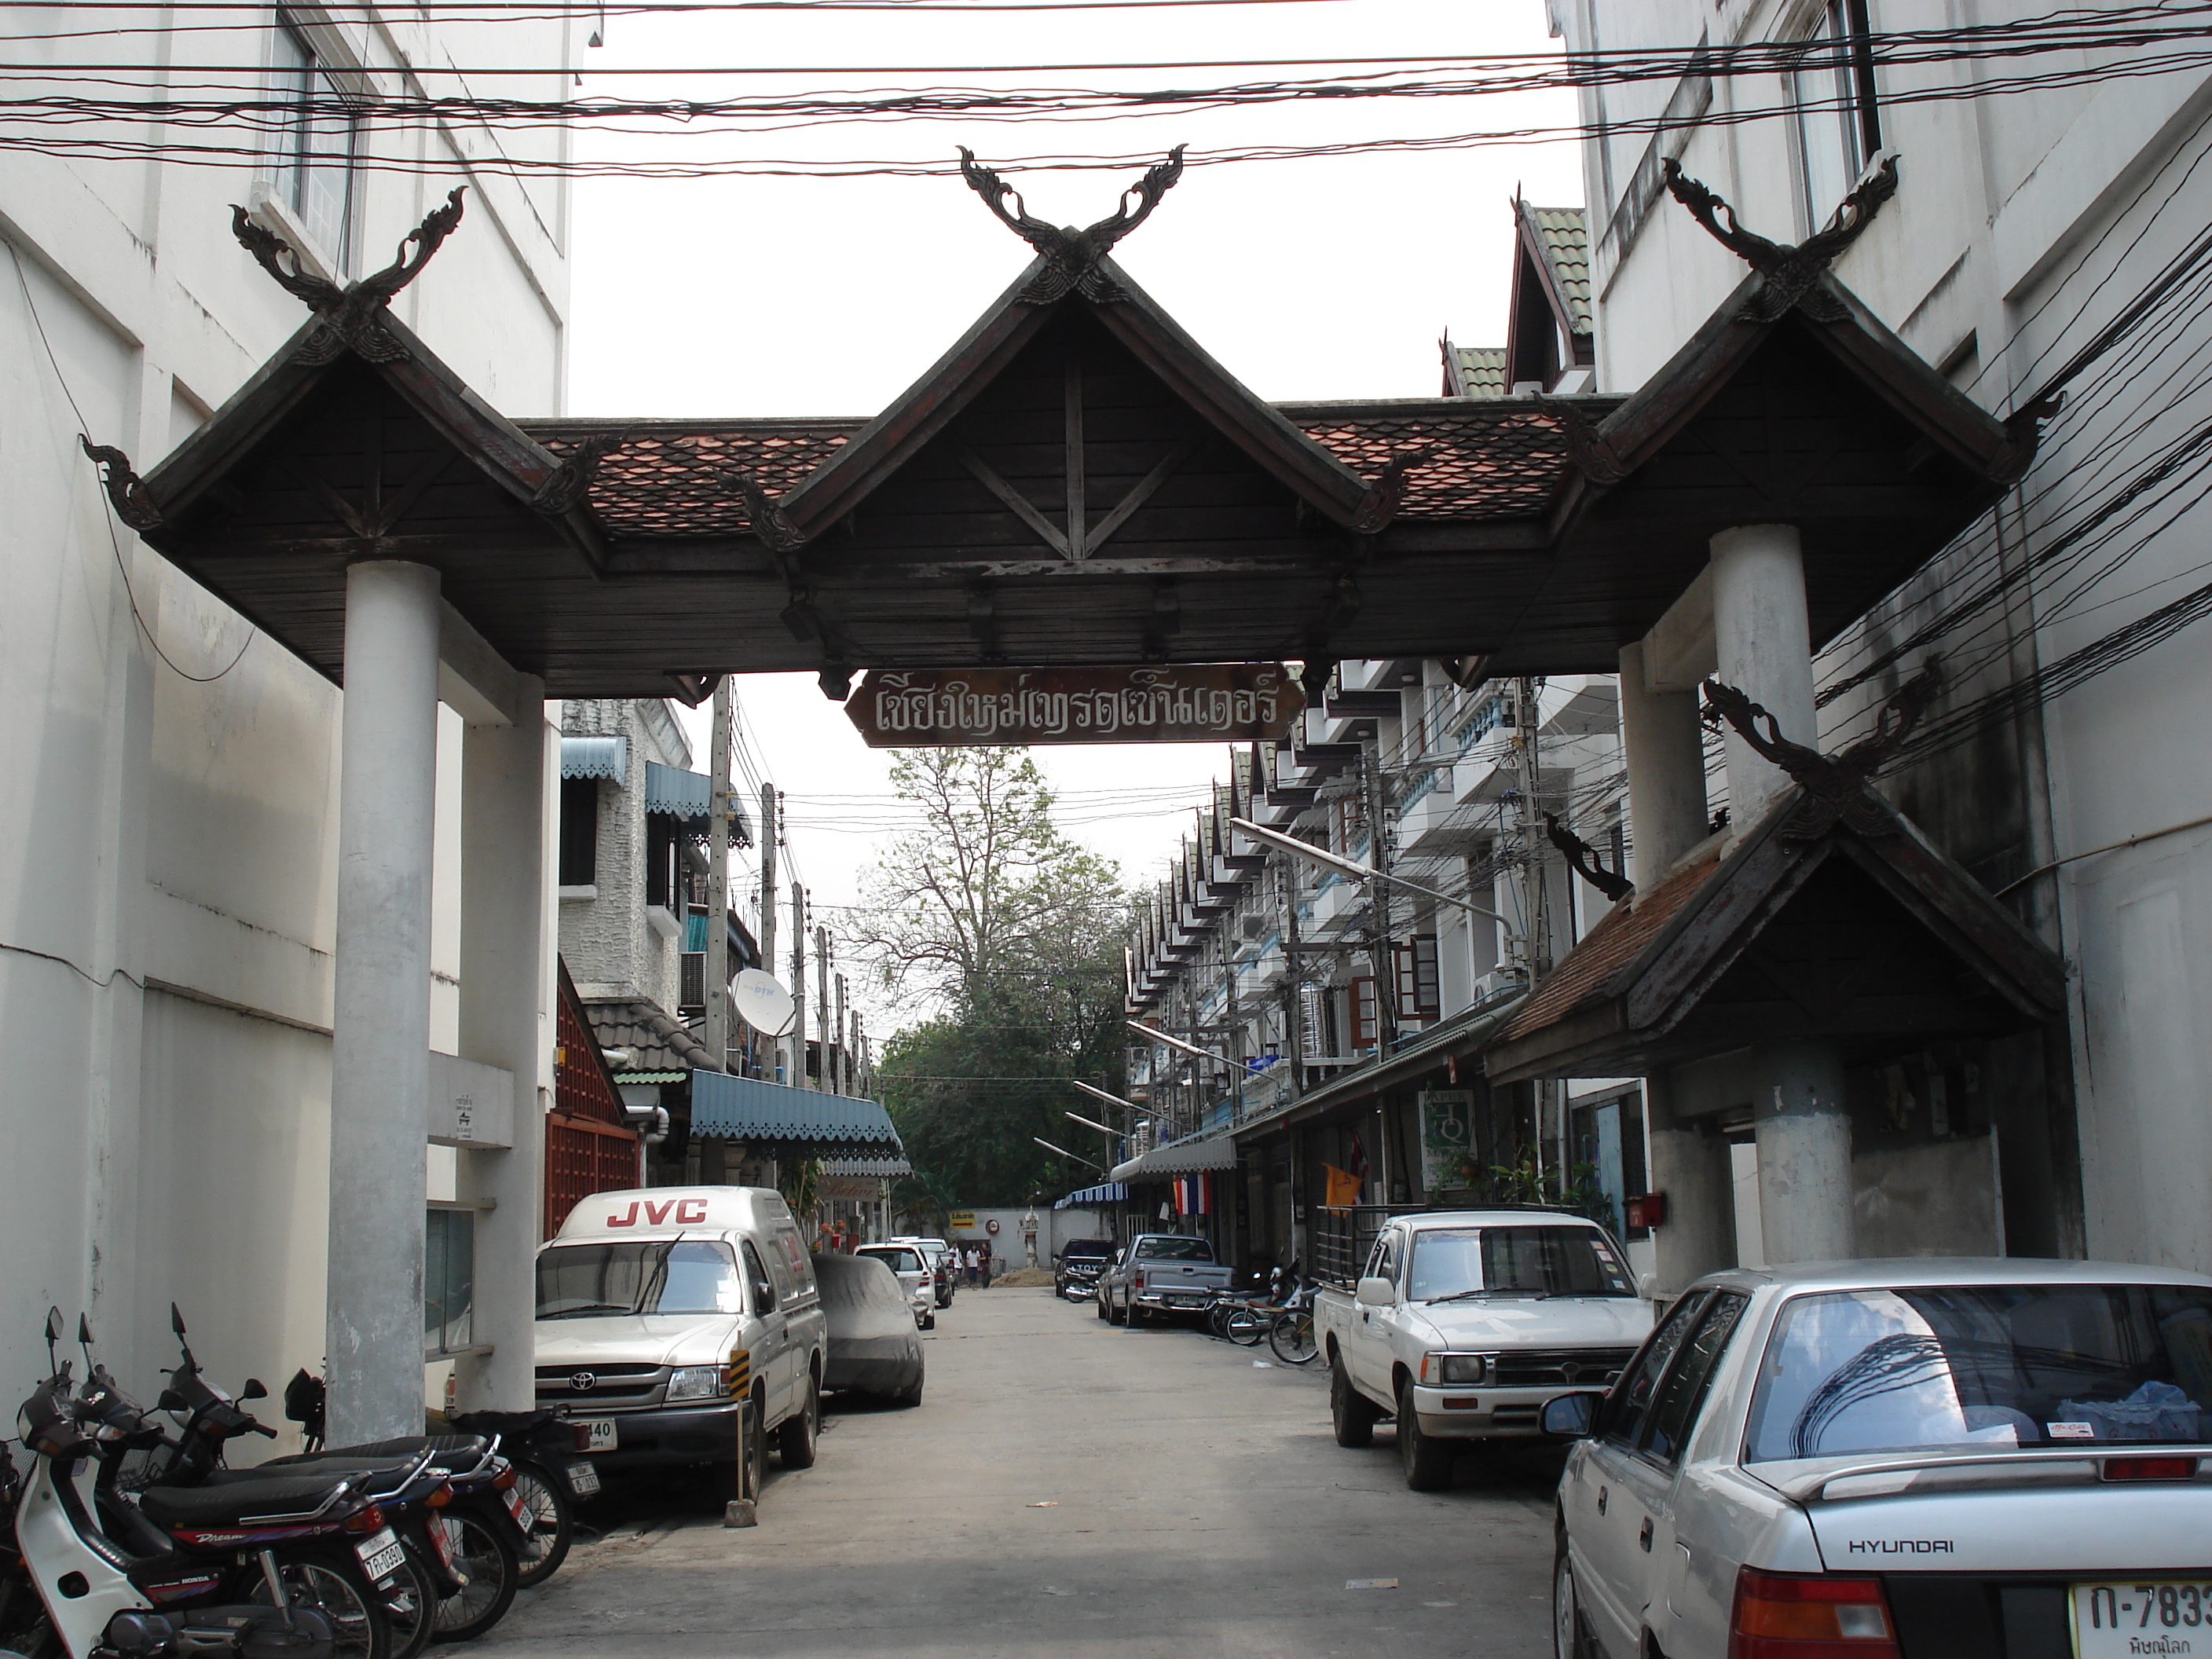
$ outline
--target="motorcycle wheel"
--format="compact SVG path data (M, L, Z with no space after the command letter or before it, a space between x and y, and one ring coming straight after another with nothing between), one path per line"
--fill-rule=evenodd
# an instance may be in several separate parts
M1261 1312L1248 1305L1241 1305L1233 1309L1225 1317L1224 1334L1232 1342L1239 1346L1254 1346L1267 1334L1267 1319Z
M520 1571L518 1554L508 1528L495 1527L485 1518L454 1505L431 1522L446 1527L447 1547L456 1568L470 1580L462 1589L436 1604L432 1640L441 1643L473 1639L493 1627L511 1607L517 1589Z
M396 1659L384 1594L369 1583L351 1550L343 1546L327 1549L311 1547L280 1555L278 1563L288 1597L294 1604L319 1610L331 1620L334 1633L332 1659ZM251 1569L252 1589L244 1599L269 1606L274 1601L258 1566Z
M574 1523L572 1503L565 1478L556 1471L519 1458L514 1464L517 1478L515 1491L526 1507L522 1522L529 1538L520 1565L519 1585L531 1589L548 1580L562 1565L573 1542Z
M433 1635L434 1611L438 1598L428 1571L416 1558L411 1543L400 1567L389 1576L389 1589L380 1584L386 1618L390 1627L392 1659L416 1659L428 1645Z

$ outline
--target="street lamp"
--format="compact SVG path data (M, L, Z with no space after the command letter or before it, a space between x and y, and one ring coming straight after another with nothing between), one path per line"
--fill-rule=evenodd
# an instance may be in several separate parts
M1079 1080L1071 1079L1073 1085L1079 1090L1106 1103L1121 1107L1134 1114L1144 1109L1133 1102Z
M1379 880L1390 883L1510 927L1511 924L1498 913L1452 896L1325 850L1243 818L1231 817L1228 823L1241 833L1358 881Z
M1035 1143L1062 1157L1066 1158L1103 1173L1106 1173L1105 1167L1097 1164L1089 1159L1084 1158L1039 1137L1032 1137Z
M1129 1029L1149 1039L1204 1060L1218 1061L1222 1056L1170 1035L1132 1020L1125 1022Z
M1114 1129L1109 1126L1083 1116L1072 1111L1064 1110L1064 1115L1072 1121L1086 1127L1091 1127L1110 1136L1119 1137L1121 1132Z

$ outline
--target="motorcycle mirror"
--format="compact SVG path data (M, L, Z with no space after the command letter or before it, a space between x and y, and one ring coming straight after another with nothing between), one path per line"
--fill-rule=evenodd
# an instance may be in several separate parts
M268 1397L268 1389L259 1379L249 1377L245 1382L240 1391L240 1399L249 1401Z
M186 1334L186 1328L177 1304L173 1300L170 1308L170 1322L173 1334L181 1338Z
M58 1343L64 1335L64 1328L61 1315L57 1306L50 1308L46 1324L46 1338L49 1344Z
M89 1328L88 1317L81 1312L77 1333L77 1340L81 1347L85 1349L88 1353L94 1340Z

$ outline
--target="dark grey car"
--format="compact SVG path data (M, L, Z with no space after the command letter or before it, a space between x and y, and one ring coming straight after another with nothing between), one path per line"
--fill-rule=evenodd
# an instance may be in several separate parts
M854 1391L902 1406L919 1405L922 1396L925 1365L921 1340L908 1301L896 1273L873 1257L825 1254L812 1258L828 1327L828 1357L822 1388L830 1392Z

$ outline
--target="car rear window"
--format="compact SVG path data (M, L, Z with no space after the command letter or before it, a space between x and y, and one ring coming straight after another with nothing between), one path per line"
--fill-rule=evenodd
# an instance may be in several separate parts
M924 1265L919 1255L912 1249L867 1249L856 1253L884 1261L894 1272L916 1272L923 1270Z
M1212 1262L1214 1257L1210 1245L1206 1240L1192 1237L1154 1237L1145 1239L1139 1250L1139 1255L1149 1259Z
M2212 1396L2212 1289L2136 1285L2022 1285L1886 1289L1801 1295L1784 1304L1761 1361L1745 1452L1747 1462L1947 1448L2051 1448L2086 1443L2142 1443L2203 1441L2212 1426L2203 1417Z

